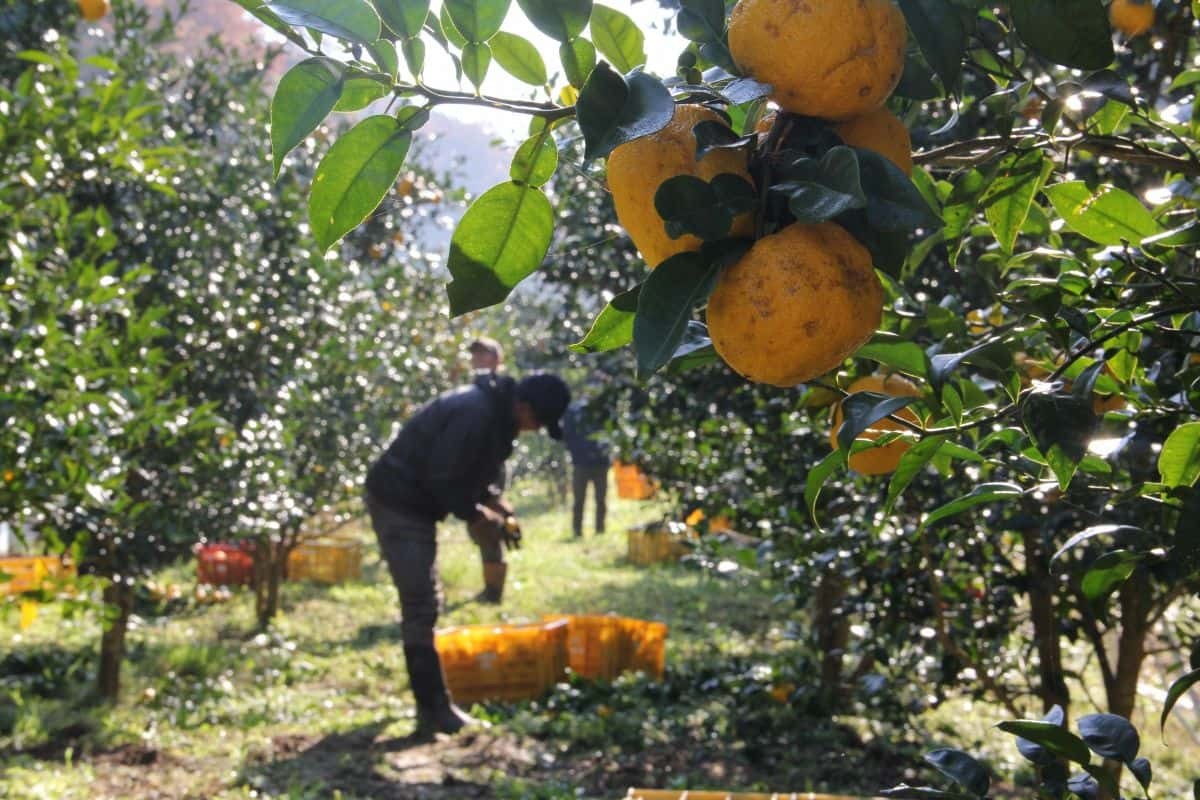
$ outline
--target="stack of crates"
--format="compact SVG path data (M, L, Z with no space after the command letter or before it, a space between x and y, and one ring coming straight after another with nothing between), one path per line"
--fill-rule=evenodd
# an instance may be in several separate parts
M640 565L647 565L667 561L675 561L690 552L696 536L695 531L683 523L668 521L628 529L628 547L627 556L630 562Z
M455 702L468 703L490 700L513 701L538 698L563 678L567 664L567 642L568 628L565 619L540 624L522 625L474 625L444 629L436 633L435 646L440 656L448 687Z
M617 486L617 494L621 499L644 500L653 497L657 490L657 485L635 464L625 464L616 460L613 465Z
M39 589L50 579L68 579L76 575L74 565L65 562L57 556L11 556L0 558L0 571L12 577L0 581L0 595L14 595Z
M197 580L198 584L222 585L248 585L252 583L254 569L252 544L247 542L236 544L225 543L201 544L196 545L195 552L197 559Z
M663 676L665 667L665 645L667 626L661 623L614 616L584 615L552 615L544 618L548 621L565 621L567 625L567 645L568 664L572 671L584 678L611 681L625 671L641 671L660 680Z
M332 584L361 578L362 552L362 543L356 539L344 537L328 537L308 540L297 546L289 555L287 569L288 579L295 581L306 580L323 583Z

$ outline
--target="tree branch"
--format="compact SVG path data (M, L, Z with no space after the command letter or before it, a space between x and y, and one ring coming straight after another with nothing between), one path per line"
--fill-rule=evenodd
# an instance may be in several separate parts
M924 166L944 165L957 167L974 166L990 159L998 153L1015 146L1023 139L1035 138L1034 147L1065 153L1075 150L1084 150L1098 157L1105 157L1126 163L1142 164L1191 176L1200 176L1200 160L1179 156L1149 147L1133 140L1120 137L1083 134L1054 138L1045 132L1016 131L1010 136L987 136L953 143L913 154L914 163Z

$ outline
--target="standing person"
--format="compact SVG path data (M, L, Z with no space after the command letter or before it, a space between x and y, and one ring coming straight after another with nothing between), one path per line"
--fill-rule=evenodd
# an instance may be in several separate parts
M595 534L603 534L605 529L607 482L610 458L607 445L596 438L600 427L585 401L580 400L570 405L564 417L564 440L571 457L573 484L573 530L575 538L582 538L582 523L588 485L593 485L595 512Z
M502 602L503 590L506 579L507 566L504 562L502 556L471 533L468 526L468 533L480 550L480 554L484 588L475 598L479 603L498 604ZM484 372L495 374L501 370L503 362L503 350L499 342L486 336L482 336L473 340L468 347L472 369L475 373ZM498 469L493 483L501 494L505 490L507 481L506 467L502 463ZM505 505L502 510L511 516L513 509L509 506Z
M493 481L501 465L511 455L517 434L545 429L552 438L562 438L560 420L571 399L567 385L557 376L538 372L519 381L490 373L479 373L473 384L442 394L418 410L367 473L366 504L382 553L399 594L404 654L417 710L417 734L453 733L474 720L452 703L434 644L434 629L439 611L436 524L450 514L465 521L473 538L502 565L504 548L517 545L516 528Z

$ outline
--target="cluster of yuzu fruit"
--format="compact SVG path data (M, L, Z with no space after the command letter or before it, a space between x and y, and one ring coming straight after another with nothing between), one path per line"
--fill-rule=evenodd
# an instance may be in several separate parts
M749 212L735 219L731 237L756 238L741 258L723 270L707 305L707 326L716 351L731 368L750 380L790 388L834 370L875 333L881 318L884 294L868 250L844 228L831 221L809 224L792 221L768 226ZM875 150L911 176L913 162L908 130L884 105L902 76L907 42L906 22L892 0L740 0L731 13L728 48L743 73L771 87L770 100L777 109L758 122L761 145L778 115L795 115L824 121L845 144ZM654 205L658 187L674 176L689 175L708 181L720 174L734 174L754 183L749 150L713 149L697 160L697 141L692 129L700 122L728 124L723 116L703 105L677 105L672 121L660 132L617 147L608 159L608 180L619 221L652 269L678 253L700 250L703 242L690 234L672 239ZM850 462L858 471L878 474L883 463L897 461L908 443L901 442L859 454ZM872 390L909 394L912 384L901 379L868 378ZM884 420L862 436L873 439L896 423ZM836 409L834 432L841 419Z

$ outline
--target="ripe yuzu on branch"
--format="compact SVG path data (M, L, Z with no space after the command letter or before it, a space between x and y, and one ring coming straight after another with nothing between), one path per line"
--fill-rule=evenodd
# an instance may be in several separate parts
M910 134L903 122L886 108L880 108L864 115L832 124L832 128L846 145L873 150L891 161L907 175L911 177L913 167L912 148ZM772 111L764 115L756 125L756 133L766 135L775 123L776 112Z
M659 186L668 179L681 175L692 175L709 182L719 174L732 173L751 181L745 151L714 150L696 161L696 140L692 129L700 122L709 121L725 124L724 119L713 110L698 105L677 105L671 122L660 131L617 147L608 158L608 183L619 222L652 268L678 253L699 250L702 243L697 237L688 234L674 240L666 233L664 221L655 208L654 199ZM753 214L747 213L736 218L730 236L747 237L753 235Z
M851 469L863 475L882 475L894 472L901 458L910 447L910 443L903 440L896 440L885 445L850 455L848 462ZM906 396L919 397L921 392L918 386L902 376L895 374L888 375L874 374L859 379L849 386L849 393L870 392L891 396ZM902 425L888 418L884 418L875 422L856 438L871 440L877 439L886 432L905 430ZM839 449L837 433L843 421L842 404L840 401L834 408L830 433L831 446L835 450ZM914 423L919 423L918 417L906 407L896 412L896 416Z
M1127 37L1132 38L1143 34L1149 30L1153 25L1155 17L1155 9L1152 0L1113 0L1109 7L1109 16L1111 24Z
M899 9L889 0L740 0L731 14L729 29L730 52L742 71L774 88L770 98L787 112L840 121L865 114L882 106L895 88L903 72L907 43L906 21Z
M111 9L110 0L78 0L78 7L81 14L87 21L96 21L107 15Z
M754 381L788 388L823 374L839 365L874 333L881 319L883 294L868 251L843 228L831 222L815 224L796 223L757 240L740 260L722 273L708 302L707 320L714 347L733 370Z

